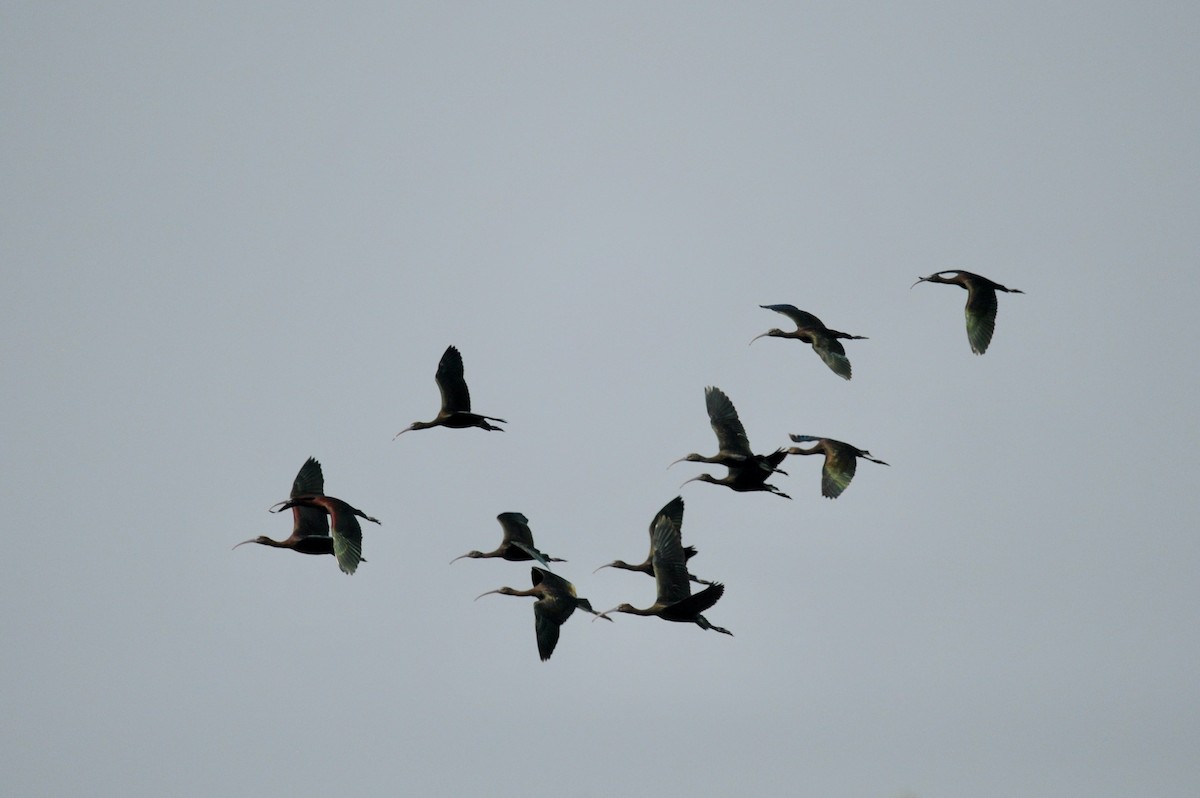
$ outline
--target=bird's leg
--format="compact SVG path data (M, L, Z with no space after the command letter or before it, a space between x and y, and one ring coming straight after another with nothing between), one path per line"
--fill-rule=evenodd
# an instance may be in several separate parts
M702 629L716 631L728 635L733 636L733 633L727 629L713 625L702 615L697 615L696 622Z

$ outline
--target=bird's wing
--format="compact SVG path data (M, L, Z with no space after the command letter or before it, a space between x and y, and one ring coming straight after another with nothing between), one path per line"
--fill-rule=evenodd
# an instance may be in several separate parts
M686 565L686 558L682 544L680 529L667 515L660 515L656 520L652 540L652 560L655 574L658 603L671 604L684 600L691 595L690 582Z
M840 442L832 441L826 448L826 458L822 474L822 495L828 498L837 498L850 483L856 473L857 457L852 447Z
M334 554L342 571L348 574L353 574L362 558L361 550L362 532L358 520L342 501L332 505L332 530Z
M712 428L718 439L719 448L721 452L750 456L751 451L747 436L733 404L726 394L716 387L708 387L706 391L706 406Z
M717 603L724 591L724 585L720 583L714 583L703 590L676 603L672 608L685 616L702 613Z
M505 512L498 515L497 519L503 529L503 538L505 542L520 542L532 547L534 543L531 530L528 525L528 518L521 512Z
M464 369L461 355L455 346L449 346L440 360L435 377L441 394L443 411L470 411L470 396L464 377Z
M294 526L293 535L297 537L326 537L330 534L328 516L324 509L318 507L302 506L293 506ZM299 471L294 481L290 496L292 498L304 495L323 495L323 472L320 464L315 458L309 457Z
M972 352L979 354L986 352L993 334L998 305L995 288L974 283L970 286L965 310L967 333Z
M534 605L535 631L540 657L542 661L548 660L556 647L560 634L560 627L570 616L576 608L576 603L573 597L568 601L559 596L550 596L537 600Z
M526 544L518 540L510 541L511 545L519 549L527 554L533 559L538 562L546 568L551 567L545 555L531 545Z
M812 347L830 369L848 381L851 377L851 365L845 353L845 349L838 339L825 335L817 335L813 337Z
M803 329L824 329L825 325L815 315L799 309L793 305L789 304L778 304L774 305L763 305L759 307L780 313L786 316L796 323L798 328Z

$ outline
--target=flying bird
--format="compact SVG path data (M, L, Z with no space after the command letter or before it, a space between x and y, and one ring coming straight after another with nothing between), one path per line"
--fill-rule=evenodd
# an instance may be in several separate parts
M535 547L527 517L519 512L505 512L496 516L503 530L503 538L499 548L489 552L474 550L455 558L451 562L464 558L501 558L511 561L528 561L535 560L548 569L550 562L565 562L565 560L544 554Z
M828 328L814 315L789 304L760 305L762 309L767 309L783 314L796 323L798 329L789 331L773 328L751 339L750 344L762 337L776 337L797 339L811 345L813 349L833 372L847 380L851 379L851 365L847 357L843 346L838 339L848 339L863 340L865 336L853 335Z
M485 595L496 594L515 596L532 596L537 598L533 606L535 619L535 630L540 659L545 662L550 658L560 637L560 628L578 608L598 616L588 600L577 596L573 584L548 570L532 566L531 575L533 587L527 590L518 590L507 586L480 594L475 601Z
M786 450L788 455L804 455L823 454L825 458L822 474L822 495L827 498L834 499L841 495L854 477L858 458L863 458L884 465L890 465L871 456L870 452L837 440L812 436L791 434L790 438L795 442L815 442L811 449L792 447Z
M759 469L765 473L764 479L772 473L787 474L776 467L783 458L770 462L776 455L757 455L752 452L746 433L733 404L727 395L718 388L710 386L705 389L706 407L712 428L718 440L718 452L712 456L704 456L697 453L691 453L671 463L668 468L676 463L688 461L723 465L731 469L745 467L752 473Z
M353 574L361 560L362 531L356 516L377 524L381 523L339 498L322 495L293 495L290 499L275 506L271 511L278 512L290 508L294 510L298 508L315 509L329 516L332 533L332 551L342 571L347 574ZM260 537L256 542L264 542Z
M651 546L646 560L639 564L633 565L621 560L617 560L597 568L595 572L603 568L608 567L644 573L651 576L655 575L653 564L654 549L653 544L653 537L655 525L659 517L665 516L669 518L681 529L683 516L684 504L682 497L677 497L665 505L656 515L649 528ZM683 548L685 560L689 560L698 553L694 547L688 546ZM714 583L699 578L688 572L688 579L699 584L710 585Z
M680 528L668 514L660 514L655 521L652 537L652 557L658 597L653 605L641 610L626 602L597 616L607 618L609 612L619 612L643 616L654 615L669 621L694 623L706 630L710 629L728 635L733 635L729 630L710 623L702 614L720 599L724 591L724 584L714 583L694 595L691 591L685 552L681 542Z
M263 535L237 544L233 548L250 543L279 548L288 548L304 554L334 554L333 540L330 536L327 513L317 508L302 506L292 507L294 524L292 535L286 539L277 541ZM324 488L322 467L315 458L309 457L301 467L294 480L290 495L291 499L303 495L322 495Z
M972 351L979 356L985 353L992 339L998 306L996 290L1011 293L1026 293L1018 289L1012 289L976 274L961 270L947 270L925 277L919 278L910 288L922 282L940 283L960 286L968 291L967 301L965 307L966 326L969 343Z
M461 354L457 348L451 345L445 351L439 363L435 376L441 395L441 408L438 414L433 420L427 422L417 421L395 435L394 439L405 432L439 426L454 428L478 427L490 431L504 431L501 427L487 423L493 421L508 423L503 419L482 415L470 412L471 404L469 392L464 376L464 369Z

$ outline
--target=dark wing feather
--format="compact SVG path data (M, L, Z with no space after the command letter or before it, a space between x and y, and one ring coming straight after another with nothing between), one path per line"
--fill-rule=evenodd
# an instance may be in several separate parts
M561 623L565 618L558 620L555 605L563 603L559 601L541 599L534 603L535 631L541 661L547 661L551 656L559 640ZM574 606L573 602L570 608L573 612Z
M329 537L329 527L328 516L324 509L318 507L302 506L293 506L294 526L293 535L299 537ZM320 464L315 458L309 457L299 471L294 481L290 496L292 498L305 495L323 495L323 472Z
M528 525L528 518L519 512L507 512L498 514L497 519L502 527L504 541L510 543L521 543L530 548L534 547L532 533Z
M705 392L707 410L712 428L717 437L720 451L750 457L751 451L747 436L733 404L726 394L716 387L708 387Z
M724 590L724 584L716 583L693 595L679 601L671 608L672 612L663 614L677 615L682 618L691 619L713 606L722 597Z
M994 331L994 326L998 305L996 291L991 286L974 283L969 286L968 298L965 310L967 333L972 352L982 355L987 350Z
M844 347L837 338L825 335L815 335L812 341L812 346L815 351L832 371L847 380L851 379L851 364L846 356Z
M759 307L780 313L786 316L796 323L798 328L803 329L825 329L825 325L814 315L789 304L778 304L774 305L763 305Z
M828 498L837 498L850 483L856 473L857 455L852 447L837 441L830 441L826 446L826 458L822 474L822 495Z
M674 604L691 596L690 581L686 565L686 558L681 540L680 528L667 515L660 515L656 520L652 536L652 561L654 568L657 592L657 604Z
M461 355L455 346L449 346L439 362L438 368L435 376L441 395L443 411L470 411L470 396L464 377L464 369Z
M332 517L332 530L334 554L342 571L348 574L353 574L362 558L361 550L362 532L358 521L351 508L344 502L330 498Z

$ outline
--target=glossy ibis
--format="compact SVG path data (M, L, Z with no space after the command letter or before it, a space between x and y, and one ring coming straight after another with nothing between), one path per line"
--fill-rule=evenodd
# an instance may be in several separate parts
M464 371L462 358L458 349L451 344L445 351L439 363L435 376L441 395L441 408L438 414L433 420L426 422L418 421L396 434L395 438L407 431L425 429L437 426L456 428L478 427L490 431L504 431L501 427L487 423L493 421L508 423L503 419L482 415L470 412L471 402L468 388L464 378Z
M250 543L279 548L287 548L305 554L334 554L333 540L329 532L328 516L323 510L313 507L297 506L292 508L294 524L291 536L286 539L277 541L263 535L237 544L233 548ZM303 495L322 495L324 488L322 467L315 458L309 457L302 466L294 480L290 496L294 498Z
M541 661L547 661L551 656L559 639L561 625L578 609L598 615L587 599L578 597L573 584L548 570L532 566L531 575L533 588L526 590L518 590L507 586L481 594L476 600L485 595L496 594L515 596L532 596L537 598L533 606L535 618L535 632Z
M966 327L970 347L975 354L981 355L985 353L993 335L998 303L996 294L997 290L1009 293L1025 293L1018 289L1012 289L981 276L964 270L947 270L925 277L919 278L910 288L922 282L927 282L957 285L967 290L968 294L965 307Z
M677 497L665 505L656 515L649 528L651 546L646 560L639 564L633 565L621 560L617 560L597 568L595 572L603 568L608 567L644 573L651 576L655 575L653 564L653 537L655 525L660 515L670 518L681 530L684 507L683 497ZM698 553L694 547L686 546L683 550L685 561L690 559ZM714 583L699 578L688 572L689 580L700 584L709 585Z
M565 560L544 554L535 547L532 534L525 515L518 512L505 512L496 516L503 530L502 544L496 549L489 552L474 550L455 558L451 562L464 558L501 558L511 561L528 561L535 560L549 569L549 562L565 562Z
M758 455L753 453L743 426L732 402L726 394L718 388L710 386L705 389L706 407L711 426L718 440L718 453L708 457L695 453L691 453L671 463L668 468L676 463L688 461L723 465L731 469L746 467L752 472L762 470L766 477L775 472L787 474L776 467L783 457L771 461L776 455Z
M348 574L354 573L358 565L363 559L361 554L362 532L356 516L377 524L381 523L339 498L322 495L301 495L295 496L273 508L272 512L280 512L285 509L298 507L317 508L329 515L332 529L332 540L333 552L342 571Z
M831 499L837 498L846 488L854 477L858 458L863 458L884 465L890 465L871 456L870 452L837 440L812 436L791 434L790 438L796 442L815 442L811 449L792 447L786 450L788 455L804 455L823 454L825 458L822 474L822 495Z
M797 339L811 345L813 349L833 372L847 380L851 379L851 364L846 356L844 348L838 339L848 339L863 340L865 336L853 335L828 328L814 315L789 304L759 305L764 309L768 309L785 315L797 324L797 329L789 331L773 328L751 339L751 344L758 339L766 336Z

